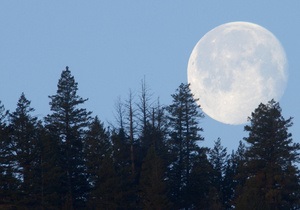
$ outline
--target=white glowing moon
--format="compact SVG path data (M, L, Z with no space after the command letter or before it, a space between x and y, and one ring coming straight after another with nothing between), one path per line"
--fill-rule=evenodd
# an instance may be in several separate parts
M272 99L279 100L284 92L288 76L287 71L287 62L284 50L277 38L268 30L256 24L245 22L231 22L217 27L205 34L196 45L191 54L188 64L188 80L192 92L198 100L204 112L212 118L221 122L229 124L242 124L246 122L251 113L261 102L264 103Z

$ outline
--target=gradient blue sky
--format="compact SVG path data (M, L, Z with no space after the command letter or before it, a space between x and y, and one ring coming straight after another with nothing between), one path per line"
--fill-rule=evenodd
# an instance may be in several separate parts
M41 118L50 111L48 95L53 95L56 91L56 86L62 70L68 65L79 85L79 95L90 100L84 106L89 110L93 111L93 115L98 115L103 122L114 121L114 104L119 96L126 101L130 88L138 96L142 80L145 75L147 84L153 94L153 99L159 96L161 103L167 105L171 103L171 95L180 84L187 81L187 63L193 48L200 38L211 29L223 23L235 21L246 21L256 23L270 30L281 42L286 52L289 65L289 80L285 93L280 101L284 117L294 116L294 126L290 129L296 142L300 142L300 40L300 0L278 1L242 1L238 0L220 1L202 1L198 0L186 1L181 0L151 1L145 0L141 1L115 0L103 1L99 0L89 1L69 0L63 1L16 0L12 1L0 1L0 99L8 110L15 110L17 101L23 91L36 110L36 115ZM230 150L237 148L238 141L248 135L243 130L244 125L235 126L222 124L206 116L201 122L204 132L205 141L200 145L211 146L219 136L222 140L222 144Z

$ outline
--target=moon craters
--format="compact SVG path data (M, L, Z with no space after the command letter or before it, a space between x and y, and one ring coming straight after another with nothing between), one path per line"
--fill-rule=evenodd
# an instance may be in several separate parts
M188 65L188 81L191 85L191 89L196 98L199 98L199 103L205 113L214 119L227 124L242 124L246 122L247 118L261 102L265 103L273 98L278 101L283 94L287 80L287 63L284 50L280 43L273 34L266 29L256 24L245 22L232 22L217 27L205 34L196 45L191 54Z

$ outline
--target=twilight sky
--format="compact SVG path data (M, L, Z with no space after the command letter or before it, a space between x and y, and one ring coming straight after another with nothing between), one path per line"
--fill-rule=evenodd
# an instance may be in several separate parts
M300 0L278 1L240 1L236 0L224 1L206 1L193 0L189 1L169 0L162 1L112 0L108 1L96 0L86 1L72 0L60 1L17 0L13 1L0 1L0 99L7 109L14 111L19 97L23 91L36 110L35 114L41 119L50 111L48 95L56 94L56 86L62 70L68 65L79 86L78 94L84 98L90 98L84 106L105 123L114 121L114 105L118 97L127 100L130 88L137 98L141 87L141 81L145 76L148 87L153 94L153 101L159 96L161 104L169 105L172 99L171 95L182 82L187 82L187 63L194 46L203 35L215 27L224 23L235 21L244 21L256 23L266 28L276 36L283 46L287 56L289 68L289 79L286 90L280 102L285 118L294 117L294 125L290 130L295 142L300 142L300 15ZM243 129L244 125L233 126L220 123L207 116L199 123L204 129L203 135L205 140L201 145L212 146L214 141L220 137L224 146L230 151L237 148L238 141L247 136Z

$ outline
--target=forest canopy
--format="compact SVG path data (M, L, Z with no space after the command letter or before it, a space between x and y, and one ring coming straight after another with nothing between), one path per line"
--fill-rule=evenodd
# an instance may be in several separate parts
M244 127L247 134L240 142L236 150L229 154L218 137L212 149L202 146L201 142L205 141L201 124L204 116L191 91L188 84L181 83L172 95L171 105L162 106L158 100L154 102L145 81L142 82L140 94L136 102L130 92L126 100L117 102L115 109L117 122L106 127L98 116L93 116L91 111L84 108L86 99L78 95L78 85L68 66L62 72L58 81L56 94L49 96L49 114L41 120L34 116L34 109L24 93L20 96L15 110L11 112L6 110L4 105L0 102L0 209L244 209L300 209L299 171L298 166L300 145L293 142L292 135L288 130L292 125L292 118L284 118L279 103L271 99L267 104L259 104L249 117L249 124Z

